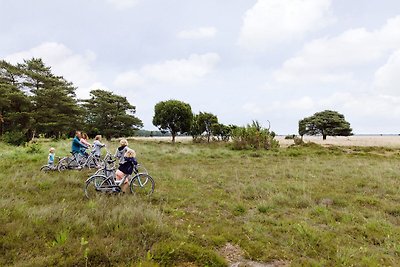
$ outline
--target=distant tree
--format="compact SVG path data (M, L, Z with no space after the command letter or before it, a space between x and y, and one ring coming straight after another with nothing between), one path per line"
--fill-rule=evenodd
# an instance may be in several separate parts
M348 136L352 135L352 130L350 126L350 123L346 121L344 116L336 111L326 110L324 111L315 113L313 116L307 117L299 121L299 135L303 137L303 135L322 135L325 141L327 136Z
M216 137L217 137L218 140L227 141L229 141L233 129L232 126L228 126L220 123L215 123L211 125L212 135Z
M175 138L178 133L188 133L191 129L193 114L190 105L186 103L176 100L170 100L166 101L161 101L155 105L155 113L153 119L153 124L157 127L162 131L169 131L172 136L172 142L175 143Z
M136 130L143 126L142 121L134 115L136 111L136 107L130 104L126 98L107 91L98 89L90 91L91 98L83 101L83 106L86 112L85 117L87 126L91 135L100 134L104 135L109 140L114 137L128 136L132 136Z
M33 58L29 60L25 60L23 64L18 65L22 72L23 81L22 82L22 89L29 93L33 107L32 112L32 117L34 121L33 128L37 134L43 134L48 137L59 137L63 134L67 133L70 129L79 126L82 119L82 111L78 105L75 93L76 88L62 77L53 74L50 67L47 67L41 59Z
M218 124L218 120L217 116L211 113L203 112L198 113L200 114L194 115L193 120L192 126L191 133L194 138L201 135L205 133L207 137L207 142L210 142L211 135L213 134L212 127L214 124Z
M6 133L6 138L2 139L15 145L18 145L29 140L31 136L31 126L32 122L31 115L31 110L32 106L29 98L25 93L20 90L20 81L21 71L17 67L2 60L0 64L0 136Z

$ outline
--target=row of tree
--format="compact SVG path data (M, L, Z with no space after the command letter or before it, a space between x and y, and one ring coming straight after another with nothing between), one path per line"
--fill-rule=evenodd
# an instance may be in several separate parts
M136 107L129 103L126 98L104 90L91 90L89 99L76 99L76 87L61 76L53 74L51 68L45 65L41 59L33 58L14 65L0 60L0 135L1 139L13 144L20 144L30 140L36 136L59 138L71 135L75 129L83 129L90 135L103 134L107 139L123 136L131 136L143 125L141 120L135 116ZM177 134L190 134L196 142L205 140L209 142L213 139L226 141L231 139L254 142L253 147L264 147L272 141L267 138L274 138L275 134L261 127L258 122L242 127L220 124L216 115L206 112L193 113L189 104L176 100L161 101L155 105L153 124L160 129L162 133L170 132L173 143ZM324 111L299 121L299 135L321 135L325 139L327 135L351 135L350 124L344 120L344 116L334 111Z
M102 133L107 139L124 135L132 135L136 129L142 126L142 121L135 116L135 107L128 102L126 98L103 90L91 90L90 98L81 100L76 97L76 87L61 76L53 74L51 68L45 65L41 59L33 58L22 63L14 65L2 60L0 66L0 137L9 143L18 144L31 140L35 136L53 137L58 138L70 135L74 129L84 129L91 135Z
M209 143L212 137L213 137L219 140L227 141L230 137L233 129L238 127L230 124L229 126L219 123L217 116L211 113L205 112L199 112L199 114L193 114L190 104L176 100L160 101L155 106L153 121L153 125L157 127L163 132L170 132L172 138L172 142L175 142L175 137L179 134L189 134L193 137L194 141L201 141L205 139Z
M206 112L201 112L198 114L193 114L189 104L176 100L160 101L155 107L155 112L152 123L162 131L170 132L172 136L172 141L175 142L175 138L177 134L188 134L192 135L194 140L206 140L210 142L211 137L226 141L232 137L236 137L239 133L241 129L242 133L246 127L240 127L233 125L226 125L219 123L216 115ZM299 134L302 138L305 135L322 135L324 140L329 136L347 136L352 135L352 130L349 124L343 115L335 111L326 110L315 114L299 121ZM247 128L252 128L256 135L261 135L262 131L267 130L268 135L275 136L274 132L269 132L269 128L264 130L257 121L252 124L247 126Z

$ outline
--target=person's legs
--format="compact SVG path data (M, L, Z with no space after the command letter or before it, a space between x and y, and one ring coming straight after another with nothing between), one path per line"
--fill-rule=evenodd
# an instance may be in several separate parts
M122 182L121 181L126 175L126 174L119 170L117 170L116 173L116 179L118 182ZM129 181L127 179L124 184L120 185L122 192L124 192L125 193L128 189L129 185Z

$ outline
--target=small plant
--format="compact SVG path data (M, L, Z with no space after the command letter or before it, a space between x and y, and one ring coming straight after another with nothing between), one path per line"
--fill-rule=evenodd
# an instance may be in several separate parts
M269 207L271 206L261 204L261 206L260 204L257 208L260 213L269 213L267 212L271 211L272 207Z
M242 205L241 204L237 205L235 208L234 206L233 213L234 215L238 216L244 214L246 212L246 208Z
M32 154L38 154L42 153L42 149L41 145L35 142L31 142L26 145L26 152Z
M67 242L68 236L68 232L67 230L63 230L61 231L56 235L54 240L53 240L52 244L53 248L55 246L59 246L65 244L66 240Z
M80 243L82 248L84 248L83 256L85 260L85 266L88 266L88 254L90 250L88 246L87 246L89 242L83 237L81 239L81 243Z

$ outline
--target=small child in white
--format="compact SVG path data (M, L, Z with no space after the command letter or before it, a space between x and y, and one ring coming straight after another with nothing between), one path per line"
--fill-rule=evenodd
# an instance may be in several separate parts
M94 148L94 155L98 158L100 158L101 154L101 148L105 146L105 144L101 143L102 136L100 135L96 135L95 138L95 140L93 144Z
M48 160L48 164L51 168L52 167L54 166L55 154L55 148L51 147L49 150Z

